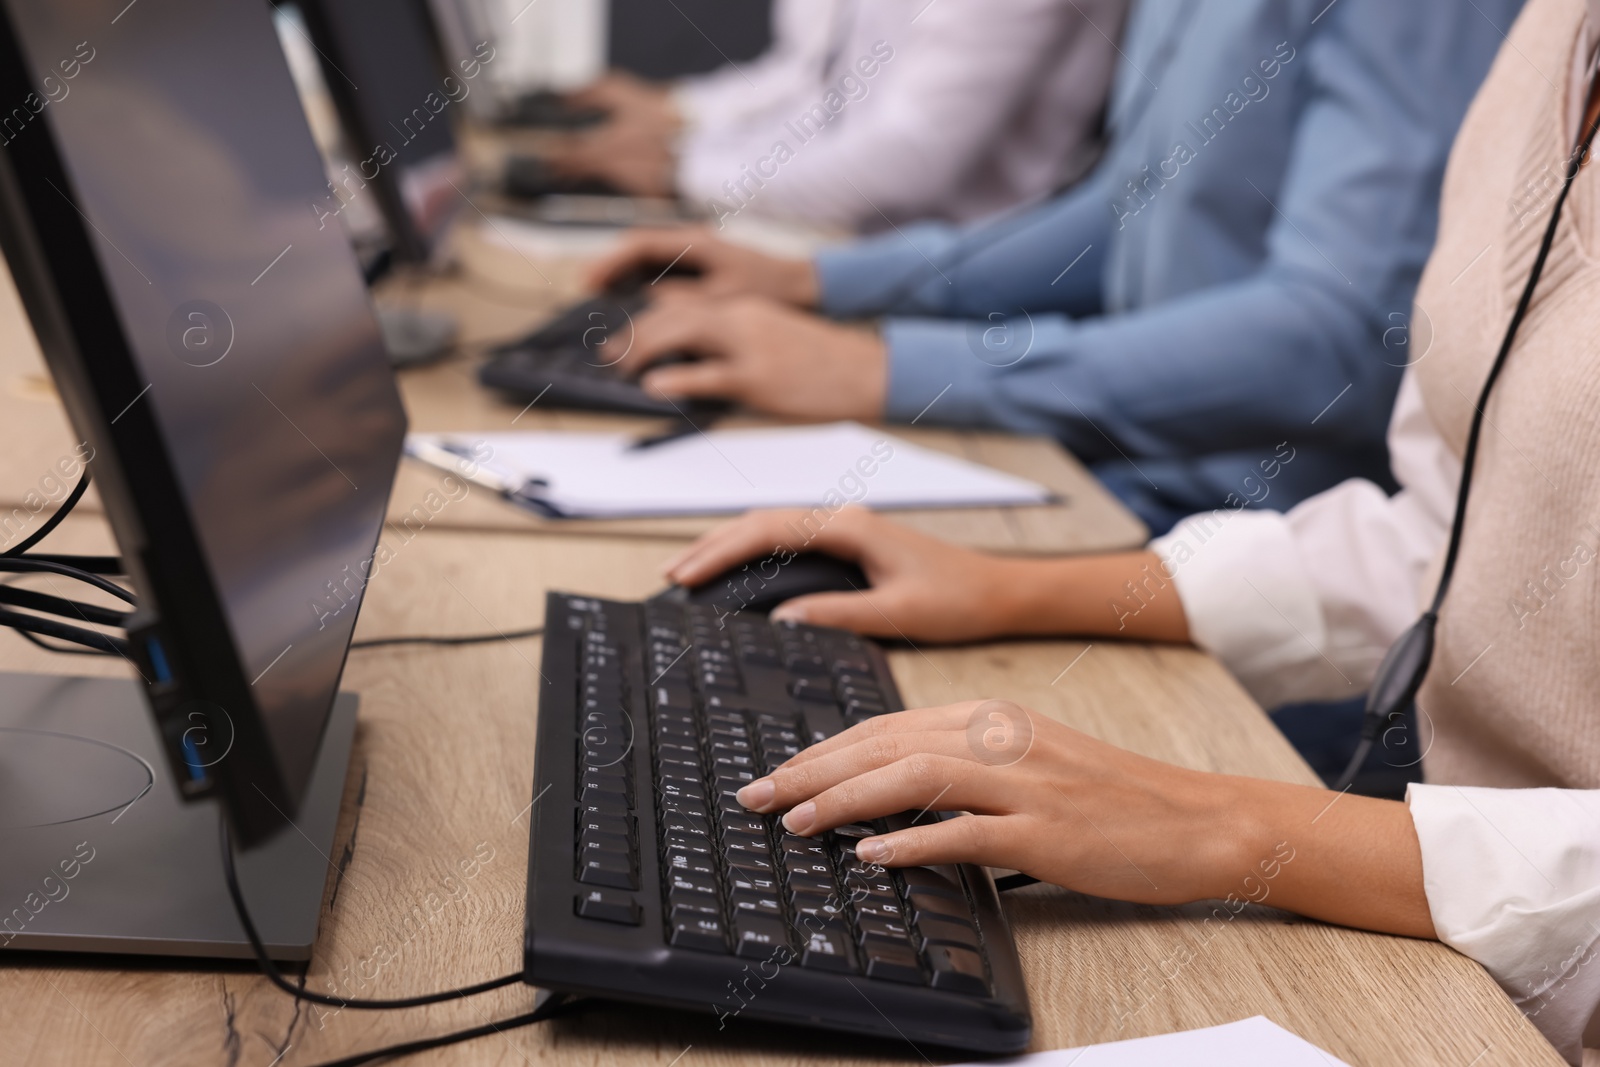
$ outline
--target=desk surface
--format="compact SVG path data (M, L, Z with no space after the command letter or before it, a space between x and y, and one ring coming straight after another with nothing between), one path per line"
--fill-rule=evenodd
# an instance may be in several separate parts
M1209 907L1162 908L1117 904L1039 885L1007 896L1036 1015L1035 1050L1140 1036L1264 1014L1353 1065L1560 1065L1560 1059L1476 965L1440 945L1343 930L1257 907L1202 929ZM459 985L516 969L519 960L534 736L533 686L538 640L457 649L372 650L352 654L345 684L362 695L361 718L335 854L350 857L338 894L326 907L308 985L317 989L394 937L411 905L422 903L461 859L493 853L467 891L410 941L373 984L372 995L400 995ZM244 966L161 964L16 956L0 965L0 998L8 1021L0 1062L61 1066L211 1064L293 1067L528 1010L533 995L522 987L418 1012L326 1014L299 1008ZM890 654L897 681L913 705L1004 694L1114 743L1187 766L1309 783L1309 771L1225 671L1198 652L1173 648L1029 641L960 649L903 649ZM650 592L671 542L429 530L412 540L374 580L357 637L510 629L538 623L547 587L633 599ZM740 1023L720 1032L713 1017L603 1004L551 1024L479 1040L425 1060L445 1064L670 1065L947 1062L937 1051ZM118 662L54 657L0 631L0 668L121 675ZM95 517L69 519L51 545L61 551L104 551L109 537Z

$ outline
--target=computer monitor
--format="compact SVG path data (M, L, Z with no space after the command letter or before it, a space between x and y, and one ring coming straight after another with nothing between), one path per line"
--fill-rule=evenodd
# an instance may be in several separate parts
M435 42L443 67L453 72L472 68L472 64L483 59L485 45L491 45L497 34L495 22L483 0L427 0L427 7L435 32ZM461 101L467 114L479 122L487 124L499 121L503 115L505 101L497 90L495 79L490 74Z
M461 204L465 178L452 127L452 111L473 93L482 66L468 67L473 76L440 70L427 15L419 0L295 0L324 65L324 78L350 139L356 164L333 182L322 203L328 217L335 217L350 199L374 194L389 225L396 260L418 263L430 261Z
M221 797L241 843L261 843L294 819L317 760L376 550L406 423L354 254L343 232L318 216L328 189L265 4L252 0L175 0L133 5L124 0L0 1L0 189L0 243L75 429L94 448L93 473L139 601L129 643L172 775L186 798ZM196 759L196 722L228 748L216 761Z

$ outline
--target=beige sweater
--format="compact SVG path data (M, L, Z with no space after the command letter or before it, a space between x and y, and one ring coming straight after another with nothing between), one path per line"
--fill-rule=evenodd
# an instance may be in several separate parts
M1441 614L1438 652L1418 705L1433 736L1424 767L1428 781L1514 787L1600 788L1600 328L1600 163L1591 163L1579 174L1527 319L1488 406L1456 577ZM1585 0L1532 0L1463 124L1443 189L1439 245L1418 288L1416 320L1433 331L1415 368L1428 413L1458 456L1464 447L1476 399L1532 265L1577 133L1569 99L1584 96L1577 59Z

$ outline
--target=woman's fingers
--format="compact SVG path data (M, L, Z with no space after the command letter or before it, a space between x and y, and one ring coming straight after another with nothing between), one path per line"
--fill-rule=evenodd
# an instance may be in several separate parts
M956 863L973 863L985 866L1014 868L1020 859L1012 843L1013 829L1007 816L965 815L861 840L856 844L856 854L862 861L886 867L925 866Z
M919 753L848 778L791 807L781 821L788 832L809 836L843 825L909 811L973 810L994 813L1004 783L996 779L993 768L954 756Z
M748 784L739 791L738 798L746 807L763 813L788 809L850 779L897 764L909 758L961 757L960 738L951 731L886 733L866 738L821 757L803 761L791 759L771 774Z
M963 728L972 710L979 702L973 701L875 716L806 748L783 764L783 768L793 771L813 761L835 755L843 750L878 737L900 734L926 734Z
M681 255L678 265L698 265L698 257L692 249L693 245L709 238L701 231L669 230L639 230L632 233L614 250L595 261L586 272L586 281L591 289L602 290L619 278L643 266L670 262Z
M814 512L798 509L751 512L706 534L668 565L667 574L674 581L687 586L697 585L740 562L769 555L779 550L797 551L805 545L796 543L811 535L816 522Z

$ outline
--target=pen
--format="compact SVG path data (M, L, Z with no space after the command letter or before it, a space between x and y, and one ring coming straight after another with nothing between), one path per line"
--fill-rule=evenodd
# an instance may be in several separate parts
M692 407L665 430L642 436L626 446L628 451L639 451L649 449L687 436L711 427L724 412L722 404L708 408Z

